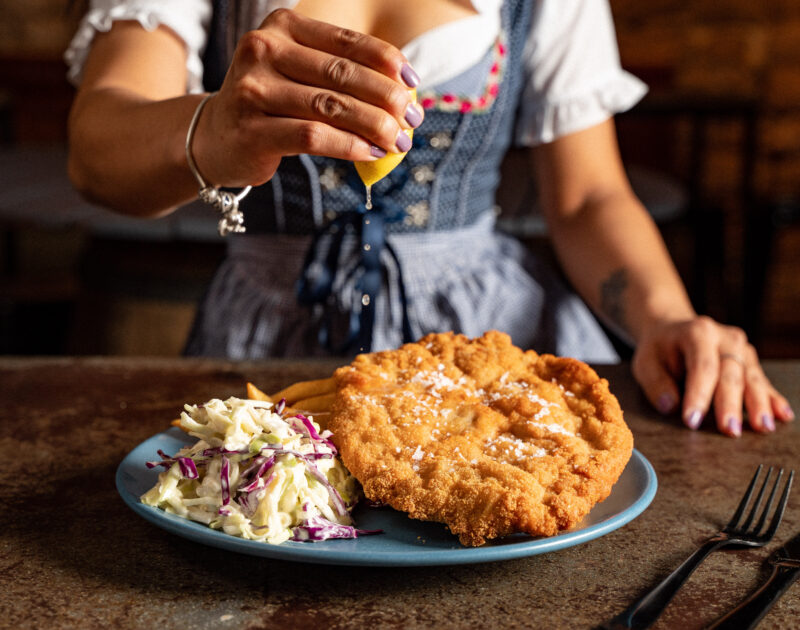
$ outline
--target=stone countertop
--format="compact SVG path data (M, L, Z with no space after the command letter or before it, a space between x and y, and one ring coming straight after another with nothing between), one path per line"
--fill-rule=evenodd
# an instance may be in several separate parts
M598 367L619 398L635 436L636 448L653 464L660 484L652 506L631 523L598 539L552 553L495 563L404 569L310 565L240 555L197 544L161 530L135 515L122 501L114 486L115 471L122 458L139 443L165 428L185 402L200 402L212 397L243 396L247 380L270 392L292 382L329 375L337 363L321 361L277 361L253 363L174 359L72 358L54 359L0 358L0 627L29 628L363 628L588 628L614 615L679 564L706 537L725 524L758 463L800 468L800 422L780 426L775 435L759 436L747 430L741 439L726 438L707 427L693 433L651 411L625 366ZM764 549L712 553L674 599L654 628L701 628L736 603L769 574L766 556L800 529L800 489L796 487L775 540ZM793 586L763 621L764 628L796 628L800 614L800 585ZM768 375L800 411L800 362L767 362Z

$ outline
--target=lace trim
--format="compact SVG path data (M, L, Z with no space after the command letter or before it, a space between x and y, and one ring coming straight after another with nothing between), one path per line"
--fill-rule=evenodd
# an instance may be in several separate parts
M68 78L75 86L81 82L85 65L91 45L97 33L109 32L115 21L137 21L145 30L153 31L161 25L171 28L184 41L187 51L187 92L202 92L203 65L196 48L186 42L186 37L172 26L159 12L140 8L119 6L108 9L91 9L83 18L64 55L64 59L68 67Z
M558 138L599 124L616 114L630 109L647 93L648 88L642 81L625 71L620 71L590 91L559 102L545 102L523 108L517 128L516 138L518 143L527 146L550 142Z
M499 87L502 80L506 64L507 48L504 34L500 33L496 41L493 50L493 62L490 69L483 92L480 96L472 97L446 92L441 94L431 90L423 91L420 95L419 101L423 108L427 110L434 109L447 112L474 113L484 113L492 106L499 93Z

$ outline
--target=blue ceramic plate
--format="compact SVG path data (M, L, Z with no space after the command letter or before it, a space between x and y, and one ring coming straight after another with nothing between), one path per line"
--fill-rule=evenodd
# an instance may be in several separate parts
M635 450L626 468L606 501L599 503L575 529L552 537L538 538L525 535L513 535L473 548L463 547L444 525L409 519L406 515L388 508L359 507L353 512L357 527L367 529L381 529L384 533L351 540L331 540L313 543L291 542L275 545L241 539L140 503L138 498L156 483L159 469L147 469L144 462L158 459L156 453L159 448L171 454L194 440L176 427L150 438L138 446L124 458L117 470L116 483L119 493L131 509L150 522L172 533L190 540L236 552L276 559L338 565L397 566L452 565L506 560L555 551L597 538L625 525L646 509L656 493L657 483L655 472L646 458Z

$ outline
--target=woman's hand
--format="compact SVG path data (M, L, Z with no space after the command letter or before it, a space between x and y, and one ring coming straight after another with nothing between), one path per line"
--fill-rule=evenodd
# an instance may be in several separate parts
M683 380L683 397L680 407L683 421L690 429L698 429L713 403L714 414L718 430L730 436L740 436L742 429L743 410L747 413L749 424L756 432L767 433L775 430L775 419L785 422L792 420L794 415L786 399L773 386L764 374L755 350L741 329L720 324L707 317L700 316L689 320L655 325L641 337L633 358L633 373L653 405L663 413L669 413L677 409L681 400L679 385Z
M419 81L400 51L384 41L300 16L289 10L277 10L267 17L260 28L243 36L221 90L204 107L192 141L191 152L202 176L210 185L236 187L261 184L272 177L283 155L308 153L361 161L373 160L388 151L406 151L411 141L401 128L417 127L422 121L422 111L412 100L408 88ZM70 150L69 171L76 188L93 201L132 216L161 216L197 196L197 184L186 163L185 142L189 122L202 97L185 93L187 77L185 44L164 25L149 31L134 21L116 21L109 32L96 35L85 64L82 82L70 113Z
M398 49L382 40L304 17L289 10L276 10L268 16L257 30L247 33L239 43L231 66L219 93L209 101L199 121L192 148L193 155L204 178L218 186L260 185L272 177L282 156L305 153L359 161L375 159L390 151L407 151L411 142L401 129L417 127L423 119L422 109L414 103L407 88L416 86L419 79Z

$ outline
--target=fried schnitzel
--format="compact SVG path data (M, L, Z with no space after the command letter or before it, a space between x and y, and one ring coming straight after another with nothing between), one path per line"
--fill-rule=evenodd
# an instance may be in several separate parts
M464 545L478 546L493 538L519 532L535 535L553 535L580 522L596 503L607 497L631 455L633 440L619 405L607 385L588 365L573 359L538 354L515 347L507 335L492 330L476 340L451 333L432 334L395 350L360 355L334 374L337 390L329 425L345 465L361 483L367 498L408 513L411 518L445 523Z

